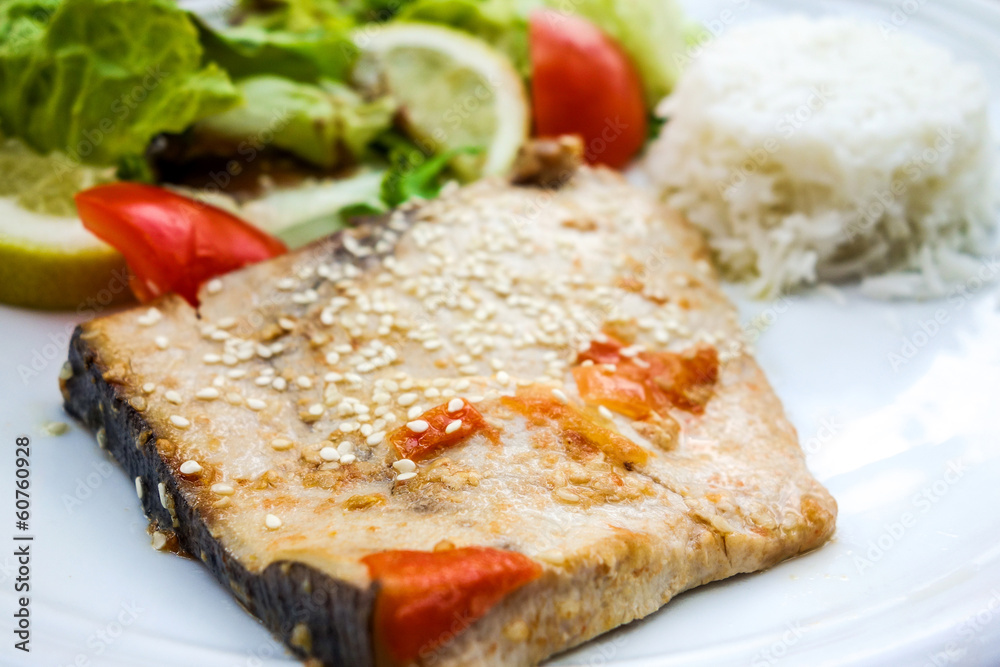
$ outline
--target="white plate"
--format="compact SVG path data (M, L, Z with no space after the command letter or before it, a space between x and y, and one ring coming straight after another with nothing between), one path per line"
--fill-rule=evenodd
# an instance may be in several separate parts
M758 356L799 430L813 471L841 503L836 538L822 549L759 574L743 576L683 594L658 613L555 660L558 665L922 665L1000 665L1000 418L1000 315L995 287L970 285L970 296L922 304L873 303L846 289L843 304L820 292L773 304L738 300L746 320L759 314L772 323L759 340ZM295 664L275 641L196 562L152 551L132 484L76 425L63 437L45 437L40 428L48 420L66 420L55 383L75 318L0 308L0 452L0 521L0 567L1 665L200 665L254 667ZM691 13L719 30L782 10L858 14L942 43L962 58L980 62L1000 100L1000 3L977 1L818 2L723 0L691 6ZM32 437L32 653L13 650L14 560L9 540L13 521L13 443L17 433ZM997 274L1000 265L984 263L984 271ZM947 322L929 326L937 313ZM912 356L893 364L893 354Z

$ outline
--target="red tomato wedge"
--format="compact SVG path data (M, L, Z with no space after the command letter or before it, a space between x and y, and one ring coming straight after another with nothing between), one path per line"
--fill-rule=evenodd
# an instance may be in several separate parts
M519 553L484 547L468 547L434 552L396 550L373 554L362 559L372 577L381 585L376 604L375 619L376 629L398 663L408 663L432 651L469 627L509 593L541 576L542 568L538 563Z
M282 242L225 211L157 187L135 183L119 182L94 187L76 194L75 200L79 216L88 230L123 254L132 273L130 285L137 298L143 303L169 292L175 292L196 307L199 286L212 278L253 263L285 253L288 249Z
M647 118L642 85L636 69L618 44L587 20L553 10L537 10L530 17L529 38L532 67L532 103L536 134L543 137L573 134L581 136L584 142L586 161L616 168L623 168L642 147L647 135Z
M719 376L719 360L717 351L711 346L700 344L679 354L671 352L641 352L631 357L622 356L623 343L606 334L579 354L573 372L581 397L588 403L602 405L614 411L632 418L641 419L653 411L664 414L674 407L696 414L701 414L712 395ZM592 361L593 365L581 365Z
M462 400L462 406L453 412L447 410L450 402L435 407L421 414L417 419L427 423L427 428L420 432L415 432L406 424L391 432L388 439L401 457L417 461L429 458L441 450L456 445L478 432L484 432L487 438L497 443L498 434L488 425L480 412L467 401Z

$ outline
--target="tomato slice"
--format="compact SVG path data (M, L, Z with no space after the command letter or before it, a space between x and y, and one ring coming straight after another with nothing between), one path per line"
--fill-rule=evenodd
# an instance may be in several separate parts
M641 81L635 68L620 46L588 20L553 10L537 10L530 15L529 38L532 67L532 103L536 134L543 137L575 134L583 137L586 161L616 168L623 168L642 147L647 135L647 115Z
M437 406L423 413L417 420L427 422L427 429L420 432L413 431L405 424L389 434L389 440L396 450L400 457L418 461L429 458L441 450L459 443L477 432L484 432L492 441L497 441L497 435L492 427L488 425L480 412L467 401L460 399L451 400L462 400L462 407L452 412L447 409L451 402Z
M603 405L609 409L634 419L641 419L649 415L651 411L646 389L643 384L596 365L573 367L573 373L580 394L588 403Z
M648 459L648 452L625 436L600 424L574 405L564 403L553 395L550 388L539 386L530 386L518 390L514 396L504 396L500 399L502 404L518 412L527 418L529 426L545 428L557 427L561 435L560 439L565 445L584 451L588 450L601 451L609 460L626 467L645 464Z
M225 211L158 187L135 183L122 182L96 186L75 195L78 213L86 228L123 254L132 273L131 287L139 300L145 302L172 291L197 307L197 292L200 285L212 278L253 263L285 253L287 249L282 242Z
M377 597L375 616L376 630L397 662L407 663L427 654L467 628L486 613L509 593L541 576L542 568L538 563L519 553L484 547L468 547L434 552L395 550L368 555L362 559L372 578L378 581L381 587Z
M621 355L624 344L610 336L604 335L579 354L573 372L580 395L587 403L601 405L633 419L642 419L654 411L662 415L674 407L700 415L712 395L719 376L719 358L715 348L702 344L681 353L665 352L641 352L631 357Z

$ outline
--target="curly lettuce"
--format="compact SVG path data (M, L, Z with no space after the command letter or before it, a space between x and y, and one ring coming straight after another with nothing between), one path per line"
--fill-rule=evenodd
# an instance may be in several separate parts
M143 155L152 137L164 132L181 132L198 120L223 111L239 103L239 94L226 73L215 63L205 63L197 29L187 14L168 0L11 0L0 4L0 130L6 136L18 138L39 153L62 152L75 162L99 165L122 165Z

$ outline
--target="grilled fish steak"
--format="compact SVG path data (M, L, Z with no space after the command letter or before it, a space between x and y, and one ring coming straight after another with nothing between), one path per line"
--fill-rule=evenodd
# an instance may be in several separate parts
M206 564L225 587L298 655L324 665L473 664L529 665L656 610L683 590L733 575L759 570L822 544L833 532L837 504L808 471L794 431L768 382L743 345L734 309L723 296L696 231L609 171L582 168L558 189L521 188L495 179L448 191L435 201L409 206L285 256L225 276L203 287L198 311L176 297L82 324L73 337L64 394L68 411L91 427L136 483L144 510L158 533Z

